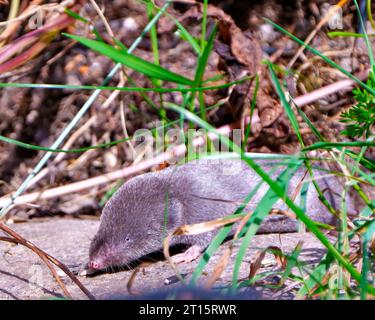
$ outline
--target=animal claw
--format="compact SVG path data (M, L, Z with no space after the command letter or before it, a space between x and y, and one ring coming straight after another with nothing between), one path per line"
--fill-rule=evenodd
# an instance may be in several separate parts
M202 251L202 249L201 247L197 245L193 245L184 252L180 254L175 255L171 258L172 260L175 264L186 263L191 262L197 259L200 255Z

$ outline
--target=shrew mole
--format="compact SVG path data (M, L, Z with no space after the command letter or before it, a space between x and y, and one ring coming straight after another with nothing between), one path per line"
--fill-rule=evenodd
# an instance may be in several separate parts
M263 180L242 160L215 160L205 159L193 161L183 165L173 166L158 172L144 174L131 179L122 185L105 206L102 215L99 229L90 246L89 255L89 268L96 270L119 266L126 266L144 256L162 249L163 236L181 226L187 224L193 224L211 220L233 214L257 184ZM300 188L306 181L309 186L306 198L305 210L308 216L315 221L330 224L335 224L335 218L320 201L305 167L301 166L290 180L287 192L297 205L301 203ZM314 177L325 196L334 208L339 209L344 182L336 175L330 174L320 166L314 169ZM215 235L217 231L207 233L191 236L181 236L173 238L171 245L183 244L190 247L187 251L174 257L175 263L193 261L208 245ZM298 220L282 215L268 215L257 232L266 233L296 232L298 228ZM286 164L279 160L263 160L256 161L274 180L285 170ZM269 188L267 184L263 182L243 211L248 212L254 210ZM353 199L349 193L345 202L349 213L356 214L364 207L364 203L358 204L358 199ZM286 206L280 198L273 207L282 210L288 210Z

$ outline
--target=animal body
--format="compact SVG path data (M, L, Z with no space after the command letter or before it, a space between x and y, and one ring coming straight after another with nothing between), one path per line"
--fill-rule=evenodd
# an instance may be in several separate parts
M162 249L163 238L165 231L170 232L182 225L200 223L233 214L252 190L262 180L243 160L205 160L193 161L183 165L173 166L159 172L143 174L127 181L113 196L106 205L103 211L99 229L90 246L89 265L90 269L103 269L115 266L124 266L148 254ZM340 209L341 194L344 182L335 175L329 174L325 170L314 169L315 178L324 194L334 208ZM181 236L173 238L171 245L182 244L192 247L174 261L181 262L192 260L198 256L212 240L216 231L192 236ZM335 224L335 218L320 201L314 187L310 184L306 199L306 211L311 219L328 224ZM297 232L298 220L282 215L268 215L257 232L265 233ZM291 179L287 191L289 197L296 197L295 202L299 203L298 191L304 181L310 177L303 165ZM257 160L258 164L275 180L286 167L281 161L271 160ZM268 189L268 185L263 183L256 193L245 207L244 212L253 211ZM347 202L348 212L357 213L361 208L354 204L352 199L348 196ZM280 198L273 207L282 210L288 210L286 206Z

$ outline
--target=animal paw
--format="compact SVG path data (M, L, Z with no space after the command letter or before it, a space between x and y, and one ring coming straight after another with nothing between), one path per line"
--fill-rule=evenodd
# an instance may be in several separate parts
M180 254L175 255L171 257L172 261L176 264L185 263L191 262L197 259L200 255L202 251L202 249L201 247L197 245L193 245L184 252Z

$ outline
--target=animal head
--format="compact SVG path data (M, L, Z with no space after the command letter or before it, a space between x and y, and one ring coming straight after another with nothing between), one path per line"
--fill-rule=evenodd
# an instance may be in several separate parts
M101 218L100 226L98 231L91 243L89 253L89 268L97 270L105 269L113 267L129 266L130 263L136 261L140 258L157 250L161 250L163 246L163 236L181 224L181 213L184 207L177 199L166 196L168 189L151 175L143 175L128 182L121 187L105 206Z

